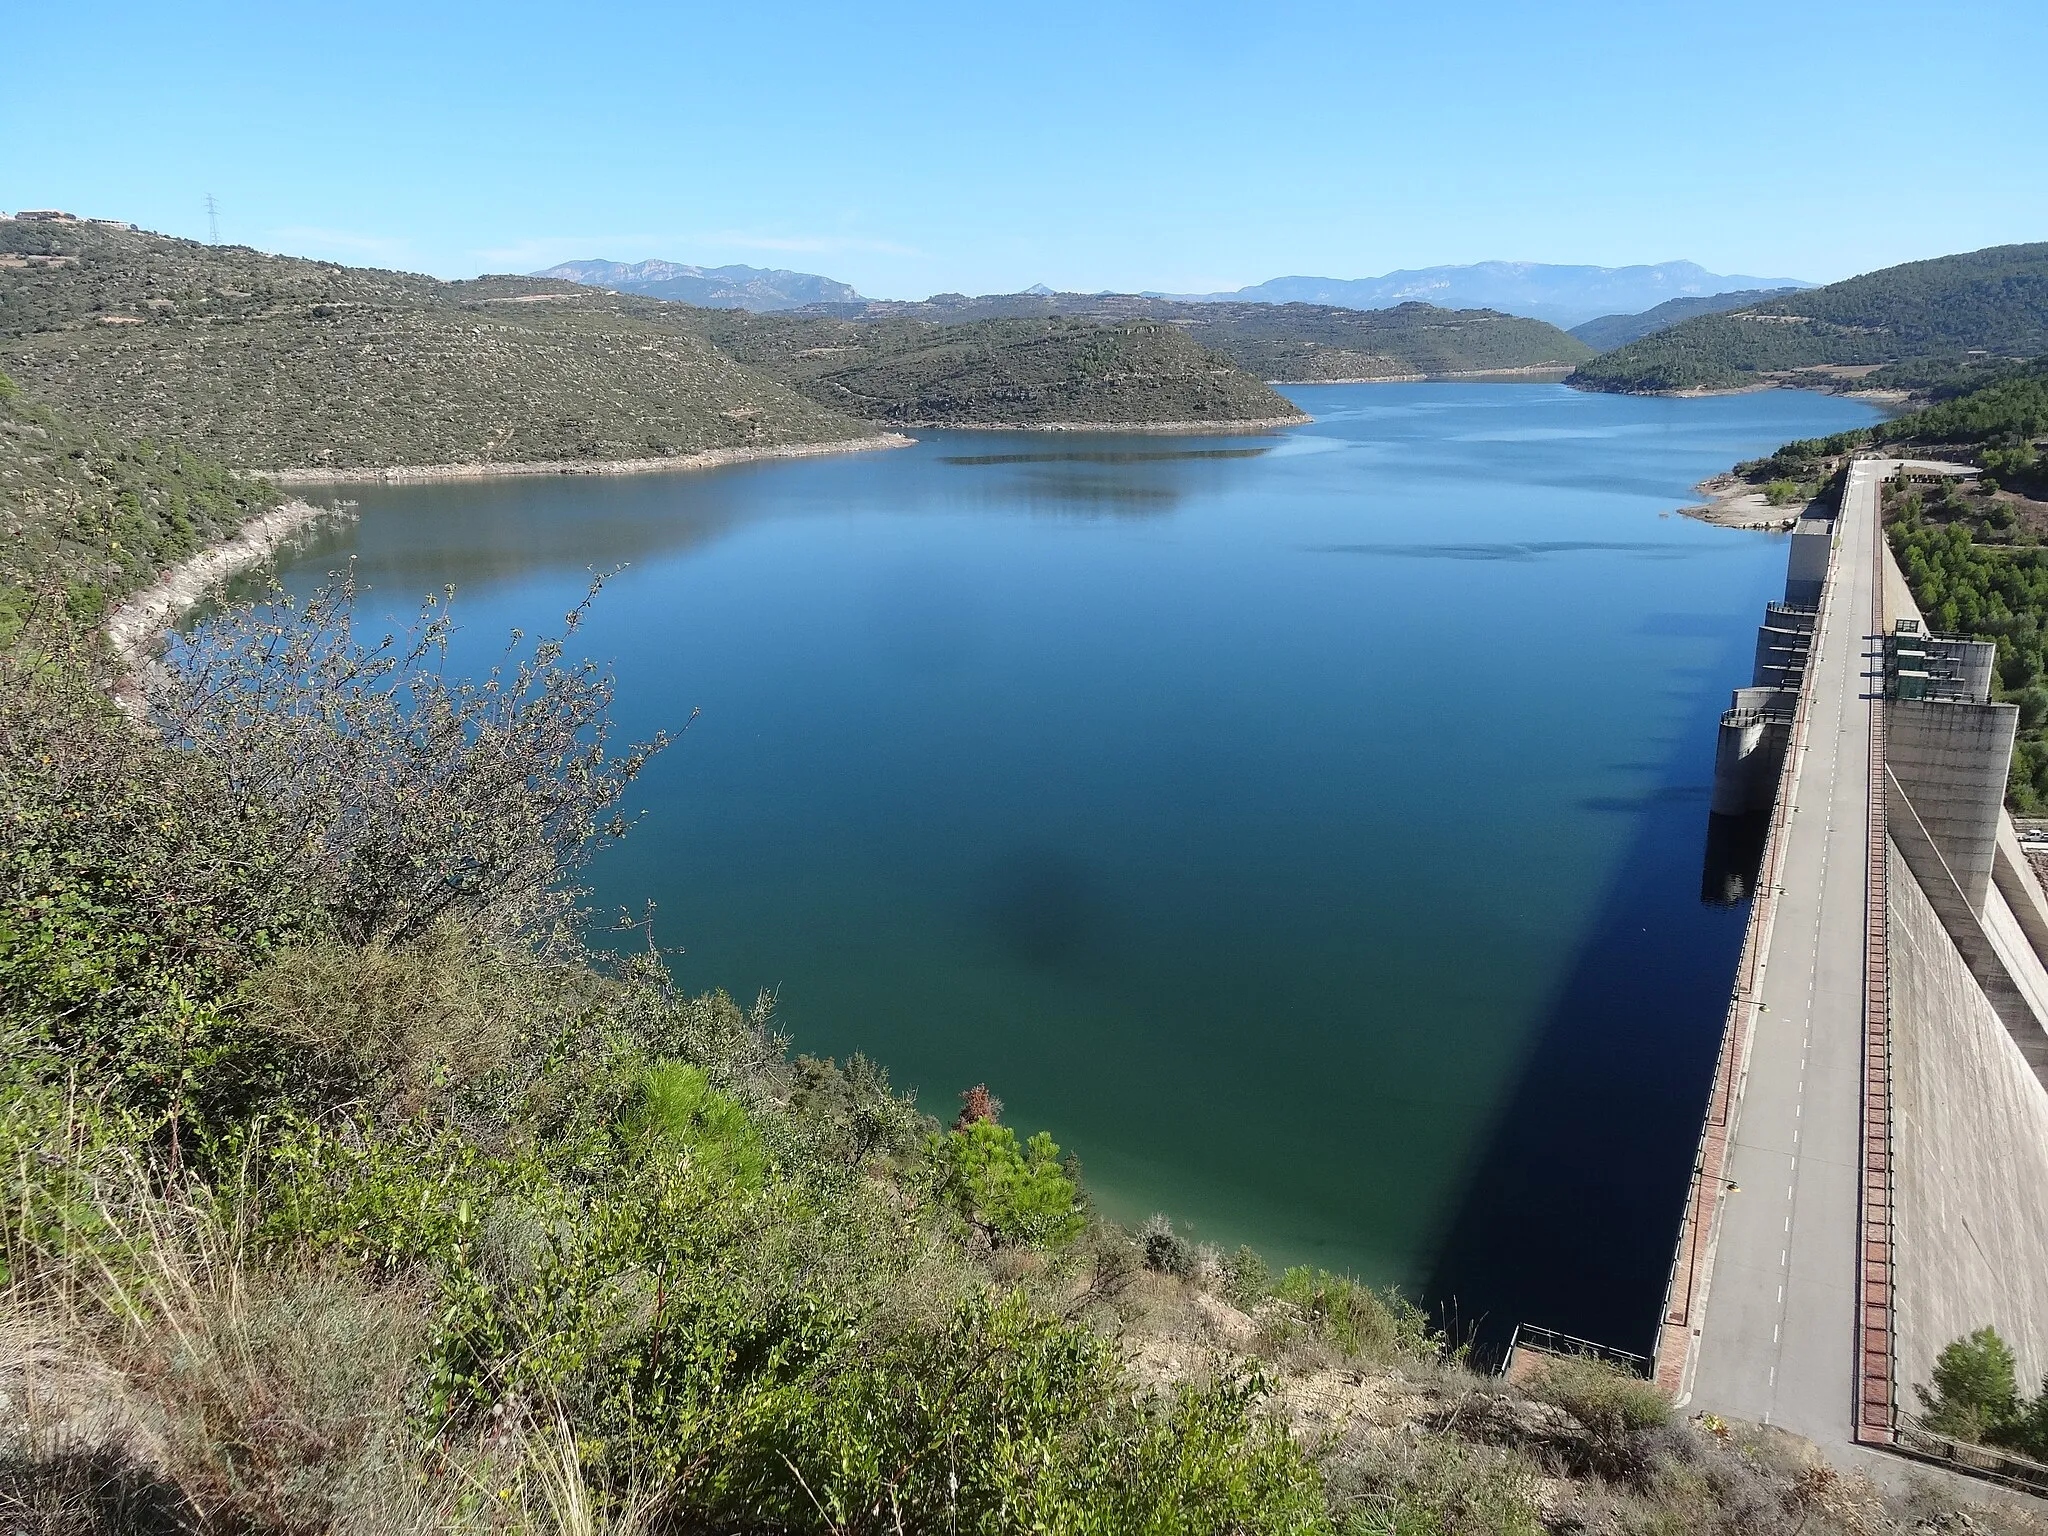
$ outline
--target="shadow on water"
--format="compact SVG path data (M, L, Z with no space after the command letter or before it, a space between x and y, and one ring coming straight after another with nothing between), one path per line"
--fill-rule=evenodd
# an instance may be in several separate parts
M1635 803L1640 829L1538 1032L1536 1045L1485 1146L1437 1256L1424 1294L1431 1304L1473 1337L1479 1356L1496 1358L1517 1321L1540 1325L1642 1353L1651 1349L1745 919L1743 899L1756 871L1747 829L1704 814L1704 793L1671 782L1696 774L1697 745L1688 742L1665 772L1667 789ZM1701 821L1708 821L1706 869L1698 888L1686 876L1700 858Z
M1700 896L1704 905L1735 908L1747 902L1754 892L1769 825L1769 813L1761 812L1738 816L1709 814Z

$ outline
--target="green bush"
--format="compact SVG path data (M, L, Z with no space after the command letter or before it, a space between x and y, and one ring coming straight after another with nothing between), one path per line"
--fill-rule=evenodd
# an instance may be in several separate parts
M1986 1326L1943 1347L1933 1367L1933 1388L1915 1385L1927 1427L1958 1439L1982 1441L2009 1429L2020 1416L2021 1408L2013 1353L1993 1327Z
M1429 1326L1426 1314L1395 1291L1377 1292L1349 1278L1304 1266L1285 1269L1273 1294L1297 1309L1315 1336L1348 1357L1386 1361L1399 1356L1434 1357L1442 1353L1443 1339Z
M1531 1395L1565 1409L1598 1435L1620 1438L1661 1427L1672 1420L1671 1400L1653 1383L1593 1356L1564 1356L1549 1361L1530 1387Z
M685 1063L669 1061L650 1066L642 1077L642 1097L626 1127L643 1155L653 1152L686 1156L701 1166L711 1178L749 1189L758 1189L769 1163L761 1138L740 1103L712 1089L704 1072Z
M944 1199L973 1229L995 1244L1059 1245L1078 1235L1086 1221L1077 1188L1059 1162L1059 1149L1046 1132L1035 1133L1020 1150L1014 1130L991 1120L983 1119L934 1140L934 1160L939 1168Z

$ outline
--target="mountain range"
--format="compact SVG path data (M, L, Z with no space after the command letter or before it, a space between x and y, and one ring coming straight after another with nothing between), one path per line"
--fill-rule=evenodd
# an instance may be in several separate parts
M1687 260L1617 268L1493 261L1467 265L1404 270L1368 278L1282 277L1227 293L1180 295L1151 291L1139 296L1185 303L1299 303L1356 310L1388 309L1411 301L1446 309L1485 309L1540 320L1566 330L1600 318L1638 314L1674 300L1710 297L1729 293L1812 288L1815 284L1796 279L1715 274ZM707 268L660 260L631 263L591 260L566 262L533 275L705 306L767 312L827 304L867 303L850 285L819 275L736 265ZM1022 291L1025 296L1053 296L1056 290L1040 283ZM961 299L960 295L938 295L932 302Z
M1415 300L1450 309L1486 308L1546 321L1566 329L1603 316L1641 312L1670 300L1744 290L1812 288L1815 284L1797 279L1715 274L1687 260L1615 268L1488 260L1480 263L1403 270L1368 278L1283 277L1227 293L1155 296L1202 302L1306 303L1358 309L1380 309Z
M585 260L562 263L532 275L682 302L705 308L738 308L763 313L821 303L858 303L863 299L851 285L814 274L737 265L707 268L662 260L649 260L631 264L602 260Z

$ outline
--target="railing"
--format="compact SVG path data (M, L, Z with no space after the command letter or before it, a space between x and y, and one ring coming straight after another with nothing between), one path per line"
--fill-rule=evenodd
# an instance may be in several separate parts
M1619 1367L1635 1375L1647 1378L1652 1375L1654 1363L1651 1357L1532 1324L1518 1323L1512 1334L1502 1369L1503 1374L1511 1370L1517 1349L1524 1347L1548 1355L1594 1358Z
M1926 1429L1907 1415L1901 1415L1892 1449L1951 1470L2026 1491L2048 1496L2048 1466L1998 1448L1954 1439Z
M1891 1446L1898 1437L1895 1360L1891 1059L1888 960L1888 837L1886 791L1887 703L1883 686L1873 690L1868 762L1862 1135L1857 1282L1857 1340L1856 1439ZM1872 557L1874 562L1873 619L1879 642L1889 632L1885 620L1885 549L1880 498L1873 512Z

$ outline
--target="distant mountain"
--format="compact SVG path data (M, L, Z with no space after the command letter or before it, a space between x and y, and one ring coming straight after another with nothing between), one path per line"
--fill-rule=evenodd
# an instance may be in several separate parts
M1370 310L1416 301L1452 309L1488 308L1570 327L1610 314L1640 312L1674 298L1707 296L1729 291L1813 287L1802 280L1714 274L1687 260L1619 268L1494 261L1474 264L1398 271L1374 278L1348 279L1284 277L1228 293L1201 295L1152 295L1190 300L1312 304Z
M2048 242L1997 247L1887 268L1813 290L1768 299L1726 313L1696 316L1605 353L1578 368L1570 382L1585 388L1647 393L1740 388L1778 383L1833 383L1876 367L1959 358L1974 350L2001 356L2027 356L2048 351Z
M1608 351L1698 315L1724 313L1798 290L1783 288L1737 291L1706 296L1674 298L1640 313L1613 313L1571 328L1570 332L1598 353Z
M566 262L533 275L714 308L733 308L761 312L784 310L820 303L863 303L853 286L814 274L737 265L708 268L652 259L629 264L600 260Z

